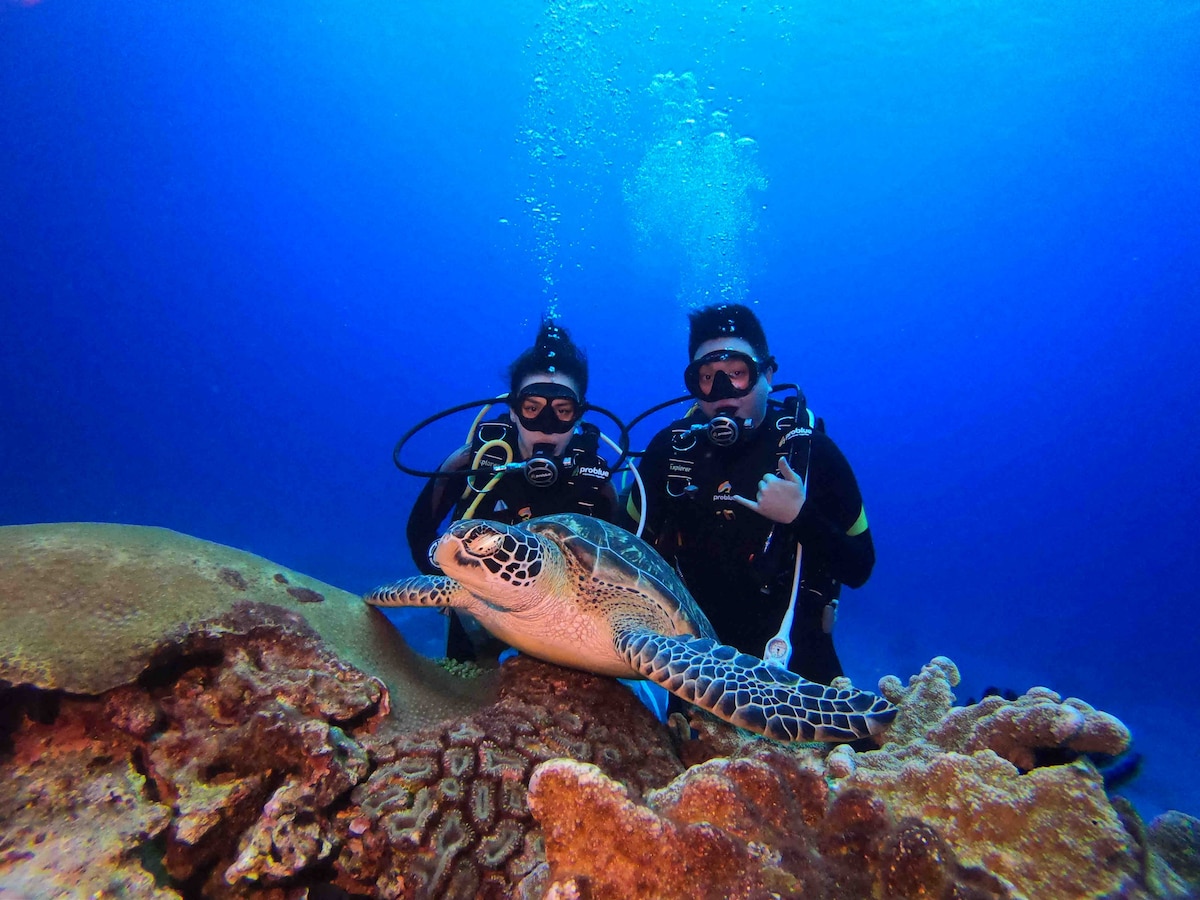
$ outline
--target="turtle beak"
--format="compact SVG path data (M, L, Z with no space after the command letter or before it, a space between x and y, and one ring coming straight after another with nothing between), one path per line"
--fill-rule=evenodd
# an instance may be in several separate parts
M435 541L429 549L429 560L433 566L444 573L446 563L463 562L466 555L462 552L463 548L463 542L457 535L448 531Z

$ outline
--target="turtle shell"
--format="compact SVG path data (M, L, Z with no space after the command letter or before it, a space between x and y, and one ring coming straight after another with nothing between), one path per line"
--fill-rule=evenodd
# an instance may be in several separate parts
M596 579L618 587L641 592L654 592L670 618L678 622L678 633L716 638L715 631L678 575L648 543L622 528L597 518L575 514L558 514L530 520L523 525L531 532L551 540L566 554L576 559L585 571L590 571Z

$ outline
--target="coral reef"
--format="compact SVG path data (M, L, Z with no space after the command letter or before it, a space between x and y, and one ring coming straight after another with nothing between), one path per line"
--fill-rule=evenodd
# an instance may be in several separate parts
M582 892L592 898L644 898L648 900L803 897L807 900L928 897L973 900L1008 897L1003 886L986 872L962 868L934 830L917 820L894 821L878 798L857 790L830 797L819 765L782 751L761 748L738 760L716 759L692 768L662 790L650 792L644 804L593 766L559 759L539 766L531 782L529 803L544 831L554 890Z
M355 728L365 735L384 721L383 690L378 681L336 660L314 639L293 633L263 630L249 636L203 637L169 666L151 671L141 683L116 689L97 699L58 694L54 713L30 718L12 734L13 753L0 764L0 782L19 786L11 805L0 806L4 827L0 845L0 890L24 884L59 885L88 894L137 897L178 896L157 887L152 872L164 883L197 887L208 897L241 896L234 885L280 883L327 860L333 852L332 809L368 772L367 750L342 729ZM49 896L45 888L28 896Z
M37 896L51 896L55 883L134 896L160 896L170 882L202 888L205 896L229 896L233 883L275 883L328 862L337 847L331 840L330 811L370 769L364 738L376 739L472 712L494 693L494 678L460 679L411 652L384 618L352 596L244 553L159 529L101 525L0 527L0 724L0 784L14 786L0 795L0 889ZM25 891L28 884L47 885L41 893Z
M381 679L390 693L391 715L398 727L408 730L474 711L488 699L488 682L458 679L412 651L382 614L364 605L359 598L241 551L158 528L101 524L56 524L0 527L0 617L6 625L0 636L0 681L93 695L133 681L143 670L178 652L178 644L191 635L243 634L267 625L317 635L348 663Z
M959 683L959 673L951 660L938 656L913 678L906 689L894 675L880 681L881 692L901 709L886 739L889 744L909 745L922 740L946 752L970 754L987 748L1026 772L1041 765L1068 762L1088 752L1116 756L1128 749L1131 737L1124 723L1076 698L1065 699L1045 687L1034 687L1013 701L1000 696L987 696L975 704L954 709L951 688Z
M1129 835L1107 798L1101 775L1084 759L1064 763L1090 750L1115 754L1128 746L1129 733L1120 722L1076 700L1061 701L1055 693L1036 688L1014 702L993 696L967 708L951 708L958 672L951 661L937 657L903 688L893 676L880 681L880 690L901 709L882 750L857 754L847 748L830 755L826 766L837 790L864 789L883 799L893 815L915 818L935 828L964 863L984 868L1001 878L1017 897L1081 898L1114 895L1138 882L1138 870ZM1038 765L1049 758L1059 764Z
M104 722L98 707L67 706L52 728L36 723L17 740L12 757L0 766L0 896L22 898L96 896L121 896L154 900L178 897L175 892L157 887L154 875L142 863L141 856L152 840L164 833L171 820L171 807L149 797L147 781L134 762L133 741Z
M352 793L353 806L341 814L343 849L337 861L339 887L376 897L445 898L541 896L544 857L541 834L527 806L527 783L536 765L549 759L566 758L592 763L637 795L667 782L682 770L663 729L627 689L611 679L560 668L523 656L504 664L498 702L472 716L373 748L382 765Z
M1200 819L1175 811L1169 811L1155 818L1150 826L1148 836L1150 845L1157 853L1188 886L1194 895L1200 896Z
M382 617L347 594L249 555L158 529L70 525L0 528L0 848L0 894L26 897L229 898L327 896L549 900L618 897L990 898L1176 900L1200 895L1200 822L1176 812L1144 825L1130 805L1110 800L1088 753L1121 753L1129 739L1123 724L1083 703L1038 687L1013 701L994 697L961 709L953 705L958 673L951 661L939 657L907 683L885 678L880 689L901 708L881 750L782 745L733 729L704 714L674 717L666 729L617 682L522 657L468 680L411 653Z
M1062 700L1051 691L1036 688L1012 702L996 696L966 708L955 708L952 688L960 678L952 661L940 656L904 685L894 676L882 680L879 688L900 709L881 749L859 753L845 744L825 754L822 770L837 797L860 791L884 804L893 817L922 822L933 830L963 865L982 868L997 876L1012 896L1036 898L1135 897L1178 897L1178 878L1172 873L1149 837L1142 853L1125 820L1108 800L1101 776L1083 755L1088 752L1119 753L1128 745L1129 733L1119 721L1077 700ZM746 734L721 735L722 725L692 717L690 739L682 742L679 755L690 762L718 752L736 757L754 753L760 742ZM811 760L812 751L780 746L787 753ZM676 736L689 730L676 723Z
M503 667L498 702L470 716L407 735L390 725L380 682L337 659L313 636L266 626L246 635L200 633L181 643L178 655L145 671L138 681L92 697L16 688L3 693L11 750L0 758L0 784L15 785L12 795L0 791L0 892L26 897L96 895L136 898L292 896L278 892L333 882L361 896L427 898L540 896L546 870L541 835L526 806L526 782L535 764L548 758L571 757L592 761L640 791L664 784L682 769L662 728L628 690L615 681L519 657Z

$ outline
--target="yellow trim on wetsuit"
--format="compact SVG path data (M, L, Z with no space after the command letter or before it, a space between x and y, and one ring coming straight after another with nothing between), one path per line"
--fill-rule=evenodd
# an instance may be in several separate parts
M626 508L627 513L635 524L640 523L641 519L641 512L635 500L634 491L630 491L627 501Z
M866 531L869 527L865 511L865 507L860 507L860 514L858 518L851 528L846 532L848 536L854 537Z
M501 480L507 470L501 470L495 474L481 490L477 491L477 495L463 514L462 519L472 519L481 501ZM506 463L512 463L514 456L513 448L504 440L496 439L484 443L476 453L472 461L471 468L477 469L486 452L496 446L504 447L506 458ZM466 499L472 490L468 476L468 482L461 499Z

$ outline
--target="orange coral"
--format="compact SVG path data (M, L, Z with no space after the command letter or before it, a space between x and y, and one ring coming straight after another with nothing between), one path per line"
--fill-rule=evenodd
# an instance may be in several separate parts
M1017 897L1064 899L1106 896L1130 882L1136 873L1128 836L1107 799L1101 777L1086 763L1039 768L1023 775L1013 765L987 749L970 756L940 752L924 745L890 751L884 750L857 755L855 771L838 786L838 790L864 788L884 798L893 814L915 818L936 828L964 863L981 866L1004 879Z
M760 749L742 760L716 759L688 770L665 789L649 793L644 805L592 766L558 759L538 767L530 784L530 804L545 833L547 854L556 884L583 886L593 900L640 898L648 900L803 897L807 900L926 897L977 900L1007 896L1000 884L985 872L964 870L933 828L916 821L893 822L881 800L863 791L849 791L830 802L818 767L782 751Z
M1088 762L1036 767L1047 751L1119 753L1128 743L1128 732L1118 721L1076 700L1061 701L1054 692L1036 688L1015 702L992 697L970 707L950 709L959 673L950 660L937 658L911 679L906 690L894 676L880 682L881 691L901 708L883 749L859 754L843 747L828 756L827 769L838 790L866 789L885 799L893 814L917 819L935 827L961 860L999 875L1018 897L1087 898L1117 892L1136 881L1137 867L1129 837L1105 793L1102 778Z

